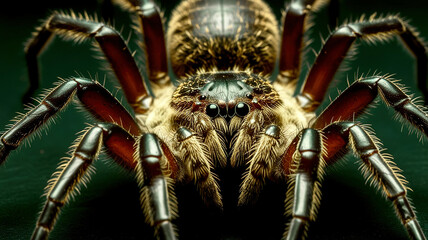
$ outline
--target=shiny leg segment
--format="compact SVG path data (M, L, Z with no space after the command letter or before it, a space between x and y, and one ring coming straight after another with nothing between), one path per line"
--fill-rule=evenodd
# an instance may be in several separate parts
M289 6L287 6L285 15L283 19L282 28L282 36L279 65L279 71L278 82L285 84L296 84L300 73L301 55L302 50L304 47L304 33L307 29L308 26L307 19L311 11L318 7L322 1L310 0L293 0Z
M356 155L361 158L364 167L363 169L365 177L371 178L374 183L379 185L390 201L392 201L398 216L411 238L421 240L426 239L413 210L407 198L407 192L402 179L398 173L398 170L391 167L390 159L385 158L374 141L372 136L361 126L352 122L339 122L327 126L323 131L326 138L326 143L328 156L325 160L329 165L338 153L350 144Z
M393 107L401 116L407 120L424 134L428 136L428 113L420 107L413 103L411 98L403 92L397 84L385 77L371 77L369 78L365 78L355 82L339 95L318 117L313 125L314 128L321 129L333 122L338 121L350 121L359 116L377 96L379 94L387 105Z
M66 15L62 14L53 14L37 31L34 36L28 43L25 49L28 68L30 81L30 90L25 94L26 98L30 97L37 88L39 80L38 64L37 57L54 33L76 41L89 38L94 38L97 42L111 66L119 81L124 92L128 102L137 113L145 113L151 105L152 98L133 57L126 44L118 32L111 27L104 24L91 20L87 16L86 18Z
M351 48L357 38L373 42L384 40L396 35L400 37L416 58L417 62L417 78L418 84L426 98L428 97L427 78L427 55L425 47L412 28L403 20L397 17L394 16L380 19L372 19L364 21L345 25L337 29L327 40L322 48L313 65L297 98L301 106L308 111L314 111L320 104L324 98L329 85L342 62Z
M49 188L45 205L40 215L31 239L37 240L46 239L53 228L61 209L69 199L71 195L75 193L80 183L88 181L88 176L91 171L90 167L94 160L96 160L103 144L106 147L110 156L111 156L121 165L129 169L134 169L136 165L133 158L135 140L129 133L117 125L105 123L100 123L88 130L81 138L70 159L58 169L59 173L58 177L53 179L52 184Z
M150 224L155 227L156 235L163 240L174 240L176 239L172 223L171 222L172 216L170 208L170 202L168 192L167 181L162 171L160 161L163 154L161 148L158 138L153 134L145 134L139 139L138 150L138 156L137 175L141 191L142 204Z
M98 83L90 80L78 78L73 78L61 84L53 90L41 101L39 105L35 107L31 110L18 121L0 137L0 163L4 162L10 151L16 149L24 139L25 139L40 127L46 124L53 116L67 105L75 94L76 94L83 105L98 121L116 123L134 135L139 135L141 131L134 119L118 101L103 87Z
M322 171L324 164L322 157L322 140L318 131L313 129L305 129L302 133L300 140L297 147L297 156L294 160L297 167L291 177L289 189L287 193L286 205L287 213L292 213L292 219L284 234L284 239L290 240L293 239L303 239L305 235L310 221L315 220L317 208L320 202L320 181L322 177Z
M134 12L138 15L140 27L144 38L144 46L147 57L147 62L149 79L156 84L160 85L169 83L169 81L165 37L162 19L159 8L153 0L121 0L120 2L128 9Z

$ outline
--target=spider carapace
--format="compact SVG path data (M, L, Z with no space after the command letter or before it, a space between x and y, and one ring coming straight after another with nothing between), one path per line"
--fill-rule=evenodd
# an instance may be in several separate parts
M64 107L74 95L98 122L93 124L77 139L70 157L60 166L47 186L46 203L37 222L32 239L47 239L61 209L82 182L88 182L92 164L102 148L121 166L135 173L141 192L141 204L147 223L156 229L155 234L161 239L176 239L177 230L173 226L175 219L180 218L176 205L184 200L176 197L174 185L191 184L208 206L223 206L220 169L243 168L242 178L238 184L236 204L243 207L263 194L267 184L277 182L288 184L283 211L289 215L289 222L284 228L284 239L301 239L310 233L309 222L314 221L320 201L323 170L337 161L349 150L360 158L364 176L372 180L393 204L400 220L412 239L426 239L408 199L404 178L389 156L380 149L380 143L371 129L356 120L378 96L426 137L428 130L428 118L426 110L413 102L396 81L385 75L358 78L319 114L314 113L325 97L329 85L343 60L358 39L375 42L398 36L416 57L419 87L426 86L426 49L414 29L399 16L373 17L338 26L325 42L309 71L300 90L295 91L301 71L300 66L302 50L306 47L303 36L308 27L308 16L326 1L306 0L293 0L287 7L280 25L268 5L260 0L184 0L173 11L165 36L161 15L157 6L151 1L119 0L120 5L136 16L143 36L149 87L145 82L125 41L114 28L88 16L55 12L39 27L25 47L30 79L32 84L28 96L36 88L38 80L37 57L52 35L61 35L67 40L93 39L111 66L127 100L135 114L131 115L99 82L79 77L72 77L61 82L41 100L40 104L24 115L0 137L0 161L3 162L11 151ZM176 87L169 78L167 58L179 82ZM269 80L278 60L279 74L273 82ZM420 90L427 96L426 87Z

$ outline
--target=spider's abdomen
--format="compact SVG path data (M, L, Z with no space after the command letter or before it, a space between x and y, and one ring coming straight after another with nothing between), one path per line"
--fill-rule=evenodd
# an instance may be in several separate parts
M238 70L252 69L254 73L268 74L272 72L277 57L279 37L277 21L271 10L264 2L257 0L188 0L181 3L173 13L169 24L167 37L168 49L172 66L178 77L182 77L188 74L195 74L197 70L228 70L234 68Z

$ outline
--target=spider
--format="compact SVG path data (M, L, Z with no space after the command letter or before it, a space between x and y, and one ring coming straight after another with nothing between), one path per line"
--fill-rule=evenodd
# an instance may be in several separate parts
M136 112L137 124L133 124L132 119L118 102L103 90L98 83L78 77L69 79L62 83L54 92L47 95L45 104L54 101L55 94L62 89L78 84L87 84L88 88L83 87L76 93L84 104L98 98L86 95L101 93L101 98L106 100L111 107L117 108L104 115L98 111L102 109L95 103L96 107L92 109L89 103L89 111L95 114L97 119L103 122L110 122L110 124L102 123L92 125L77 142L76 149L88 148L95 151L99 149L88 141L90 134L99 135L102 130L106 136L104 140L107 150L119 164L126 168L135 169L136 162L141 165L137 168L137 178L142 189L142 202L148 222L153 224L149 202L153 202L154 206L174 211L175 206L171 206L163 201L151 201L145 183L158 181L165 183L161 178L149 178L155 174L164 175L170 187L175 182L194 182L202 198L209 205L220 205L222 202L216 186L217 178L203 175L207 172L217 173L226 165L243 166L244 171L248 166L251 173L244 174L243 183L240 189L239 204L244 204L256 198L258 194L264 195L265 181L287 181L291 186L302 184L299 179L312 176L315 183L311 182L306 186L319 188L323 165L332 163L338 159L330 147L335 144L332 140L339 140L338 146L344 147L346 143L341 143L342 134L362 134L352 138L357 145L375 134L369 132L366 126L353 121L355 116L328 117L329 119L310 121L314 116L313 111L317 104L307 105L301 100L306 98L300 95L300 106L295 103L293 108L298 107L310 109L302 113L301 109L293 113L299 115L298 124L293 123L293 117L284 118L278 113L280 109L289 109L283 98L287 95L277 94L275 90L295 85L298 73L294 78L290 78L290 71L281 71L284 64L280 63L280 77L275 83L270 84L263 75L270 72L272 66L261 66L251 62L252 71L248 70L246 64L238 61L238 65L234 68L229 65L213 64L204 57L194 58L206 62L203 66L205 71L197 71L198 67L191 66L194 62L175 68L175 72L182 79L182 83L173 94L174 87L167 81L165 68L155 74L156 66L149 65L157 60L150 61L150 57L155 57L153 51L157 50L157 43L147 49L149 61L148 67L151 84L157 97L149 110L145 112L147 106L133 104L132 97L132 88L127 90L127 85L123 85L127 99ZM314 197L313 201L306 205L304 199L311 201L311 198L300 198L296 196L297 201L292 201L293 191L299 187L291 187L287 192L288 213L294 216L290 229L285 235L300 238L305 235L306 222L303 231L293 231L296 222L300 219L314 219L317 206L319 201L318 196ZM185 113L181 116L164 118L172 122L161 123L176 127L175 131L164 130L160 127L154 127L149 124L156 125L164 119L155 118L157 113L166 114L161 107L159 101L166 101L165 110L171 102L171 108L179 109ZM249 135L253 140L247 141L240 139L245 126L251 122L253 116L256 123L260 121L255 115L257 111L261 112L265 122L270 123L261 126L257 126L259 134ZM389 85L384 89L391 90L395 84L383 75L366 77L353 84L342 96L346 99L347 93L361 86L365 86L363 82L372 83L380 78L379 83ZM51 24L58 23L70 20L65 26L70 26L75 19L59 14L50 18ZM421 110L417 110L423 117L409 119L420 122L421 131L425 134L427 125L426 113ZM313 153L316 159L313 169L305 171L304 164L311 161L305 158L305 152ZM2 140L10 144L8 136L17 134L10 134L18 127L13 127L2 136ZM3 142L2 153L4 157L13 148ZM164 187L162 193L170 197L170 204L174 204L172 190L168 191ZM297 216L299 212L293 211L297 206L301 206L307 216ZM408 228L411 235L423 231L416 226ZM106 35L119 43L114 44L115 50L122 42L117 36ZM122 71L117 67L113 66L119 80L123 80ZM43 41L43 36L50 31L41 31L34 39ZM66 94L60 94L58 104L66 104ZM111 53L108 45L103 43L100 37L100 47L105 47L106 54ZM390 175L375 174L374 182L387 177ZM214 169L207 167L202 172L195 171L212 162ZM73 159L85 157L86 152L73 154ZM153 170L147 170L151 168L150 161L159 161L157 167ZM35 236L42 237L41 233L44 228L38 227ZM390 18L384 21L389 21L403 23L399 18ZM47 205L55 203L63 205L59 198L47 203ZM150 93L145 91L146 103L150 104ZM161 231L165 228L160 227L159 233L173 234L169 230ZM154 221L164 223L170 227L170 215L166 221ZM49 188L60 185L61 180L55 181ZM299 66L295 64L292 72L299 73ZM193 118L201 118L196 121L200 125L191 125ZM197 153L202 154L194 158L186 159L186 157ZM198 146L198 141L202 141L206 144L199 144L202 150L193 149ZM186 171L192 172L192 166L195 176L187 176ZM33 131L35 122L31 122L29 131ZM195 161L193 165L186 165L187 160ZM64 33L58 29L52 31L60 35ZM47 196L55 196L55 191L51 190ZM226 101L229 97L233 100L238 99L242 102ZM341 96L333 102L341 104ZM214 134L219 135L218 140L212 140ZM89 160L95 160L97 154L93 154ZM257 152L262 153L258 159L262 162L257 162ZM230 96L221 95L224 91L229 92ZM294 150L300 148L308 148L300 152ZM260 172L253 172L260 168L267 168ZM202 131L202 133L192 133L191 130ZM81 18L80 22L93 21ZM269 148L262 151L257 150L262 147ZM399 179L398 186L405 181ZM327 40L326 47L333 40ZM91 88L95 89L97 93L92 93ZM124 144L118 147L117 141ZM291 121L289 126L283 122ZM351 102L342 102L348 106ZM320 115L325 117L328 111ZM371 146L381 147L377 143ZM196 161L205 158L205 162ZM106 25L103 29L111 30ZM145 153L155 158L146 157ZM139 89L148 90L145 86ZM418 46L419 42L415 42L414 46ZM271 56L267 60L276 59ZM162 90L155 88L164 86ZM317 126L321 122L326 125ZM331 67L332 74L336 71ZM305 176L310 172L314 175ZM180 67L188 68L183 71ZM22 131L25 135L30 132ZM222 100L228 104L218 102ZM376 19L371 22L381 21ZM298 56L300 51L295 51ZM287 83L281 82L288 79ZM165 93L165 98L160 96ZM210 128L211 122L215 123ZM339 30L347 29L339 27ZM184 76L185 73L192 76ZM224 152L230 152L230 156ZM276 155L270 159L270 155ZM307 193L303 197L311 195ZM172 94L173 100L169 99ZM287 92L287 88L282 91ZM360 25L363 23L354 23ZM300 61L291 61L295 63ZM206 128L208 123L208 132Z

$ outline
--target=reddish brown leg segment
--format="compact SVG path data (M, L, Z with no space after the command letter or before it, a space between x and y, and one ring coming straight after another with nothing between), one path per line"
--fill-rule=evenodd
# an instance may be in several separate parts
M70 16L54 14L41 28L29 42L26 48L26 54L29 71L29 76L31 84L30 91L25 95L29 97L36 88L39 80L38 70L37 57L53 33L72 37L73 39L88 38L95 38L110 64L118 79L126 96L127 100L137 113L144 113L151 105L152 99L133 57L128 48L125 42L117 31L104 24L84 19L80 19Z
M85 175L89 167L97 157L101 149L102 144L107 147L109 153L123 166L129 169L133 169L136 165L133 160L133 145L135 142L132 136L120 127L113 124L101 123L87 131L80 141L66 167L62 169L58 178L50 189L47 198L46 203L40 215L31 239L38 240L47 239L50 232L53 228L61 209L68 200L70 195L76 189L76 185L83 181ZM125 144L119 147L118 142Z
M296 151L298 145L301 138L301 134L298 134L292 141L285 152L281 157L281 162L280 164L282 173L286 176L290 175L292 173L291 170L293 162L293 156Z
M100 123L96 125L103 130L103 143L105 147L106 152L121 166L129 170L134 170L137 164L134 158L134 151L135 141L134 137L121 127L115 124L105 123Z
M163 24L159 8L152 0L123 0L131 5L131 10L136 12L138 14L140 26L143 34L145 50L147 57L149 80L160 84L167 83L168 77L168 67L167 62L166 47Z
M279 64L279 74L278 80L284 83L295 83L298 79L300 71L301 57L301 52L303 47L303 37L308 13L311 11L311 7L315 0L293 0L286 10L285 16L283 21L281 46Z
M149 77L151 81L158 82L165 79L167 76L167 65L166 48L164 34L163 25L161 17L159 13L159 8L151 1L146 0L141 6L140 10L138 12L140 18L141 24L143 31L146 51L148 64Z
M411 238L421 240L426 239L417 219L412 207L407 198L407 193L405 188L400 180L392 169L389 163L384 158L374 141L364 128L352 122L340 122L329 125L323 130L326 141L326 145L329 155L325 161L329 164L333 163L337 158L335 156L341 149L343 150L348 144L352 144L356 154L360 157L375 183L380 185L390 201L392 201L399 217L402 223L406 228Z
M45 97L41 103L30 111L19 121L1 136L0 147L0 164L5 160L10 151L18 147L22 141L44 124L66 105L71 99L76 92L80 100L93 116L100 121L116 123L124 128L134 135L138 135L142 132L132 117L120 103L104 88L96 82L84 79L73 79L61 84Z
M328 87L344 58L354 42L358 38L367 38L370 40L387 36L391 36L396 34L400 36L403 41L410 49L417 59L418 75L418 81L420 86L426 84L427 70L427 59L425 47L408 25L404 21L397 17L391 17L389 18L372 20L365 22L361 22L345 25L336 30L329 38L326 42L315 61L308 75L300 93L297 98L301 106L308 111L314 111L323 100ZM428 91L426 86L422 90L428 97Z
M343 92L320 114L313 125L314 128L321 129L333 122L340 121L349 121L359 116L376 97L380 93L386 104L392 107L413 125L426 135L428 135L428 113L425 112L412 102L411 98L402 91L397 85L385 78L379 77L371 77L373 78L362 79L354 83Z

